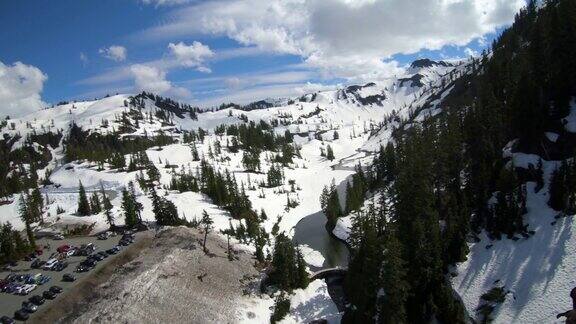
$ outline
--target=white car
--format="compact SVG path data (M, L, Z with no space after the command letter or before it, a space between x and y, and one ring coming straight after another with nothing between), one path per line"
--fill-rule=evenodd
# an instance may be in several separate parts
M33 291L33 290L37 288L37 285L35 284L27 284L25 285L24 286L24 294L26 295Z
M74 255L77 249L76 247L72 247L66 252L65 253L66 257L69 257Z
M54 258L52 258L48 260L47 261L43 266L42 268L46 270L51 270L54 265L58 262L58 260Z
M22 295L27 295L34 290L37 286L38 285L32 284L25 284L16 288L15 293L15 294Z

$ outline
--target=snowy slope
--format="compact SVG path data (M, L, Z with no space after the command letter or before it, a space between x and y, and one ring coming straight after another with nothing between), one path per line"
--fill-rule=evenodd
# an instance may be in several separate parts
M319 92L291 100L278 100L275 107L246 111L230 108L199 113L197 119L173 117L174 125L167 125L154 116L141 121L134 131L120 136L142 136L162 131L177 140L176 144L167 145L160 150L152 148L146 151L150 161L156 165L161 175L161 184L168 185L171 179L171 169L164 168L166 163L176 166L175 170L195 170L200 163L192 160L190 144L183 143L179 130L196 130L200 127L209 132L203 142L195 144L201 158L206 157L216 141L226 142L227 136L216 136L213 131L217 126L264 120L268 122L280 121L274 131L281 135L288 129L294 136L294 141L300 148L301 157L294 159L294 163L284 169L285 184L277 188L259 188L257 184L266 178L266 172L271 166L268 158L272 152L263 152L261 156L262 174L244 172L241 160L243 152L232 153L224 149L210 161L216 169L234 174L238 182L245 185L254 210L264 210L269 218L262 224L269 233L277 222L281 230L292 236L294 226L304 217L321 212L319 197L324 186L343 183L354 173L354 168L358 163L365 165L371 163L373 152L390 137L392 122L385 125L384 120L393 114L406 118L442 89L442 78L460 66L431 65L412 69L399 79L390 79L336 90ZM50 198L45 214L45 227L56 231L68 225L93 225L93 233L107 229L104 213L87 217L76 216L78 183L80 179L89 193L98 190L101 183L112 198L114 221L120 225L124 223L121 207L121 190L137 177L138 172L121 172L107 168L99 171L94 163L80 161L64 164L62 145L52 151L54 157L42 174L48 169L53 170L50 180L56 184L42 189ZM61 130L65 138L72 123L92 132L105 134L120 128L119 116L126 111L130 95L118 95L93 101L71 103L44 110L9 122L15 126L3 128L0 132L12 137L18 134L23 137L13 148L23 145L27 134ZM328 295L324 281L315 281L305 291L296 291L292 297L293 314L285 321L290 323L308 321L321 316L336 322L339 316ZM182 217L191 220L200 218L205 209L214 220L215 231L228 228L231 222L236 227L241 221L232 219L228 212L214 205L208 197L200 193L161 190L160 193L176 205ZM0 222L11 222L16 228L23 229L17 213L17 195L10 204L0 206ZM136 186L137 199L144 205L142 219L153 222L152 203L149 197ZM271 299L262 299L255 303L257 318L268 318ZM311 265L322 264L322 255L308 247L303 247L306 261ZM143 112L152 115L157 108L153 100L145 99ZM321 148L326 149L329 144L337 159L330 161L320 155ZM287 196L299 203L297 207L286 209ZM291 193L288 180L293 180L298 189ZM64 209L63 213L57 215L57 208ZM421 83L411 81L415 76ZM240 246L249 250L254 247ZM336 131L339 139L333 138Z
M525 218L530 230L535 231L535 235L527 239L491 241L484 234L481 241L472 245L468 260L457 266L457 275L453 280L453 286L462 298L470 314L474 313L480 302L480 296L495 286L501 286L510 291L504 303L496 309L493 315L496 323L554 323L556 314L566 311L571 307L570 291L576 284L576 223L573 215L556 219L557 212L548 207L548 186L551 174L560 163L555 161L544 161L545 188L535 193L536 182L527 182L527 206L528 212ZM532 155L514 154L514 165L518 167L527 167L529 163L536 165L539 157Z

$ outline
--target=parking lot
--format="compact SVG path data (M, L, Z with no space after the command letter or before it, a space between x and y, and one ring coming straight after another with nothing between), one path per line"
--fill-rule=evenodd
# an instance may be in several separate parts
M93 269L87 272L76 273L76 268L82 261L86 259L86 256L70 256L65 261L69 265L62 271L53 271L41 269L34 269L31 267L32 261L19 260L17 266L13 267L11 271L0 271L0 279L4 279L11 274L42 274L51 277L50 281L42 285L38 285L32 292L24 296L5 293L0 293L0 316L14 317L14 312L22 308L22 301L26 301L35 294L40 296L52 286L58 286L62 288L64 293L72 287L79 283L84 278L105 265L110 259L115 258L122 254L122 248L119 254L113 255L97 263ZM40 239L36 242L38 246L44 247L44 251L38 258L45 261L53 254L57 252L57 248L63 245L78 247L84 244L93 243L97 249L93 252L105 251L118 245L122 235L117 235L104 240L99 240L95 237L83 237L67 238L63 240ZM38 307L38 311L49 307L54 302L58 302L58 296L62 293L57 295L55 299L51 300L46 299L45 303ZM73 274L76 279L74 282L66 282L62 280L63 274Z

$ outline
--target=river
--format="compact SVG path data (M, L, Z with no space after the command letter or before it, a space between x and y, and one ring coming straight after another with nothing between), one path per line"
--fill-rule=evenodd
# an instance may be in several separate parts
M326 222L326 216L321 212L312 214L302 219L295 227L293 241L298 244L304 244L321 253L325 260L322 268L328 268L339 267L346 268L348 264L349 251L346 245L341 241L330 235L325 226ZM310 268L315 271L320 269L312 266Z

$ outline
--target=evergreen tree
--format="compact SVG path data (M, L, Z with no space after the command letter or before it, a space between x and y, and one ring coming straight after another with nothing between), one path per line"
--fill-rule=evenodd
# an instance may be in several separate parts
M177 226L182 224L182 220L179 218L177 208L174 203L167 199L163 197L159 197L153 187L151 193L152 197L153 211L155 215L156 223L161 226Z
M329 145L328 144L326 154L326 158L331 161L333 161L335 158L333 150L331 146Z
M103 198L102 199L102 207L103 207L107 222L109 224L110 228L114 228L115 226L114 219L112 213L113 206L110 201L104 189L102 182L100 184L100 192Z
M122 207L124 212L125 224L126 227L131 228L138 224L138 217L137 212L138 214L135 198L127 188L122 189Z
M203 249L205 253L209 253L206 247L207 237L212 228L213 222L213 221L208 213L204 210L203 211L201 222L202 226L203 226L204 232Z
M35 240L33 232L31 226L32 221L33 223L33 219L31 219L30 209L24 194L23 193L20 197L19 206L19 212L21 220L24 222L27 236L30 246L34 247L35 245Z
M77 214L81 216L87 216L91 214L90 205L84 188L81 181L79 181L79 196Z
M94 214L98 214L100 213L102 209L101 206L100 199L97 192L94 192L91 197L90 201L90 205L91 213Z

